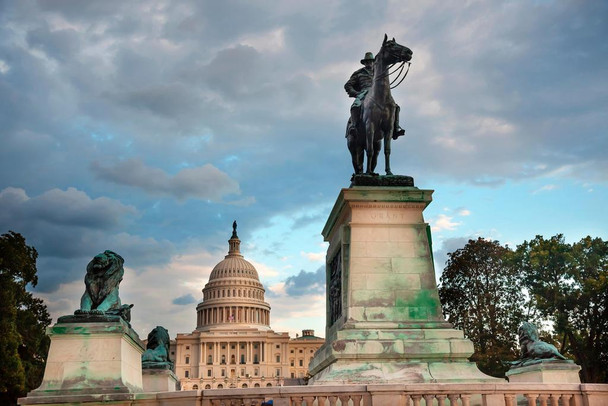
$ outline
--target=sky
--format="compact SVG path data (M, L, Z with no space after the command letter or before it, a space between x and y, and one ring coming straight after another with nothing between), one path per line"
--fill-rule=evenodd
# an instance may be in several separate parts
M38 251L38 284L33 291L45 301L54 319L78 309L87 262L98 253L110 248L125 258L125 274L119 290L123 303L133 303L132 324L142 337L158 324L167 327L171 335L192 332L196 323L195 309L213 266L226 256L233 220L237 220L242 253L257 269L271 307L271 328L293 335L308 327L325 336L325 243L320 233L341 188L349 187L352 168L343 133L352 101L342 88L367 51L378 52L385 34L414 51L409 76L393 92L406 134L392 144L392 172L413 176L417 187L436 191L424 217L431 224L437 278L449 253L464 246L469 238L486 237L513 247L538 235L549 237L561 232L570 243L587 236L608 238L606 207L608 195L608 2L602 1L206 1L0 1L0 232L19 231Z

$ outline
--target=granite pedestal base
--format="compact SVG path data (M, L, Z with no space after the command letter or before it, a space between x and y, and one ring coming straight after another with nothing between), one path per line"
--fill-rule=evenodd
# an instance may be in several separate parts
M512 367L506 374L509 382L514 383L580 383L579 371L582 370L580 366L570 362L558 360L546 360L535 364L518 367Z
M122 319L104 322L88 322L78 323L71 319L69 323L58 323L46 330L51 340L44 376L41 386L28 394L29 397L93 394L130 393L143 391L141 360L143 346L136 332Z
M172 392L177 390L177 386L178 380L175 374L169 369L156 369L146 368L142 370L143 388L144 392Z
M472 343L443 318L436 284L432 253L430 228L423 218L422 212L432 200L432 191L403 186L355 186L341 191L323 231L323 236L329 243L326 261L327 289L326 342L315 355L309 367L312 377L308 384L319 385L354 383L497 382L501 380L483 374L468 359L474 352Z

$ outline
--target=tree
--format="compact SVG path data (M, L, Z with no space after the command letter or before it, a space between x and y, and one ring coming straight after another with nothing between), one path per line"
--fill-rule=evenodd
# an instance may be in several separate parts
M476 240L469 240L465 247L449 254L449 258L440 280L439 294L445 316L454 326L463 330L466 336L473 342L475 351L470 360L477 362L479 369L490 375L502 377L508 368L501 363L505 360L515 360L518 355L518 348L516 344L518 326L524 321L523 302L518 272L512 265L511 260L512 251L507 247L501 246L498 241L490 241L480 238Z
M524 283L534 300L539 311L553 326L554 333L558 336L560 353L573 357L581 367L581 377L584 382L608 382L608 374L605 367L608 363L608 243L599 238L586 237L579 242L571 245L565 243L563 235L559 234L549 239L538 236L529 242L525 242L516 248L516 260L524 275Z
M0 402L16 404L16 399L39 385L42 379L49 343L45 330L52 320L44 303L25 289L29 286L35 287L37 283L36 250L26 244L24 237L17 233L10 231L0 237L0 366Z

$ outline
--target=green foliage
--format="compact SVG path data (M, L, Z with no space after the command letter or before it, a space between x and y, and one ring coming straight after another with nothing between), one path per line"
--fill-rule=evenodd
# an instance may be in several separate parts
M439 292L445 317L456 327L462 329L467 337L473 341L475 352L471 360L477 362L480 369L487 374L502 377L508 368L502 364L502 360L513 360L517 358L516 336L518 327L524 320L519 274L510 261L512 252L508 247L503 247L496 241L488 241L481 238L468 242L464 248L449 254L449 259L441 277Z
M30 284L33 288L37 283L36 266L37 253L35 248L27 246L24 238L19 234L11 231L0 236L0 363L0 402L15 404L18 397L39 386L43 375L46 355L48 351L49 341L44 331L51 321L46 307L40 299L34 297L26 289Z
M558 348L562 354L572 357L581 367L581 377L584 382L608 382L608 375L606 368L608 361L608 243L599 238L586 237L577 243L570 245L564 242L562 234L546 239L540 236L517 247L516 254L516 261L524 276L524 283L534 300L541 315L552 323L554 332L559 341Z

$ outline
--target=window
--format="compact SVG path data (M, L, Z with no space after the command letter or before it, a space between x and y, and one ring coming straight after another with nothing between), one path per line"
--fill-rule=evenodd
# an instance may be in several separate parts
M240 364L244 364L246 363L245 360L245 356L246 355L242 354L240 356Z
M254 387L258 388L256 387L260 387L260 384L259 383L255 383L254 386Z
M245 369L241 369L240 371L240 375L241 377L245 376Z
M292 358L290 361L290 366L293 367L294 367L294 361Z
M211 389L211 387L208 383L206 386L205 384L205 389Z
M276 375L278 378L281 374L281 369L276 369Z
M292 379L295 378L295 374L293 373L291 373L291 377Z
M225 355L222 355L221 360L221 364L226 364L226 362Z
M209 350L213 349L213 345L211 344L209 344L208 349L211 349Z
M258 358L258 354L254 354L254 359L253 363L255 364L259 364Z
M189 371L185 371L185 378L189 378Z
M186 346L186 350L189 350L190 348L190 346Z
M212 376L212 371L213 370L209 369L207 371L207 376L210 377Z
M258 349L258 344L257 343L253 345L254 350L255 349Z
M256 368L254 371L254 376L258 376L259 372L260 371Z
M224 388L223 387L223 385L222 384L218 384L217 388L220 389Z
M301 358L299 361L299 366L302 367L303 367L303 361Z
M196 385L193 385L192 389L194 390L198 390L198 385L194 384Z
M303 352L302 348L301 350L300 348L299 353L302 354Z
M212 355L208 355L207 364L211 365L212 363L213 365L213 359Z
M172 350L171 355L175 355L175 352L173 351Z
M189 364L189 360L190 360L189 356L186 356L185 359L185 363L188 364Z
M280 349L280 345L277 344L276 347L276 349Z
M294 352L293 348L290 352L293 354Z
M227 346L223 345L222 344L221 349L226 349L226 347Z
M240 347L240 349L245 349L245 345L243 344L241 344Z
M280 355L276 355L276 362L279 363L280 363Z
M227 370L223 369L221 371L221 376L224 377L226 376L226 371Z
M272 384L271 383L267 383L266 386L267 387L272 387Z
M235 345L233 345L235 344L231 345L231 349L235 350L233 349L235 349Z

